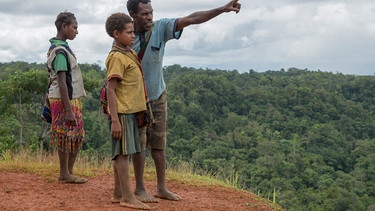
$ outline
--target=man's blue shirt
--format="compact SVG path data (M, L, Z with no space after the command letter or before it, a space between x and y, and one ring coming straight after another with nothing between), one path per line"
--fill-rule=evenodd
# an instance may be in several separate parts
M178 19L169 19L165 18L154 22L153 30L142 60L142 68L144 72L144 76L149 99L153 101L159 98L162 93L166 90L166 85L164 81L163 72L163 63L164 51L166 42L172 39L179 39L183 30L176 32L176 28ZM139 54L141 42L140 38L140 34L136 34L135 42L132 47Z

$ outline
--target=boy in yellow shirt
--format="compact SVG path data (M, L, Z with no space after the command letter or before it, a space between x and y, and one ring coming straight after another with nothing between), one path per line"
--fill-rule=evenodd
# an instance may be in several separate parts
M106 24L106 30L110 37L114 37L114 45L106 60L106 66L108 73L108 87L107 91L108 107L110 118L112 141L112 155L115 185L113 197L110 200L115 203L119 202L121 206L138 209L150 209L150 207L137 199L130 187L129 162L129 157L133 154L141 152L140 136L145 135L145 130L139 129L137 123L136 114L146 110L146 94L144 85L143 74L135 52L129 47L134 43L135 35L132 20L128 15L121 13L115 13L108 17Z

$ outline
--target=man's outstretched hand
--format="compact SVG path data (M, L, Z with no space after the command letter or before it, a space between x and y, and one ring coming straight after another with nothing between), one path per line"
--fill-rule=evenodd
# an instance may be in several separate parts
M231 1L225 5L224 11L226 12L230 12L233 11L237 13L239 13L241 8L241 4L237 2L239 1L237 0L233 0Z

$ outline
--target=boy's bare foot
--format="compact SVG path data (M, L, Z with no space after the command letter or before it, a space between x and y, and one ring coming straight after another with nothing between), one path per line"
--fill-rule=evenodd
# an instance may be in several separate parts
M158 200L145 191L135 191L135 195L138 200L145 203L158 203Z
M159 190L155 196L155 197L159 198L164 199L175 201L183 200L182 199L182 197L172 192L171 192L168 190L163 191L163 192Z
M150 207L149 206L134 198L133 200L125 201L120 201L120 206L136 209L149 210L152 208Z
M121 196L120 198L112 197L111 197L110 201L113 203L119 203L121 200Z

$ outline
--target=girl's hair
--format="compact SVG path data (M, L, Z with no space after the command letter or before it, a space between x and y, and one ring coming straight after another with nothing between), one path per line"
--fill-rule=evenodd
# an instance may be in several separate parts
M72 13L65 11L66 12L61 12L57 17L55 21L55 25L58 31L60 30L63 24L64 23L68 25L70 25L72 22L72 20L76 20L76 18L73 13Z
M105 26L106 27L106 31L110 37L113 37L113 34L115 30L122 32L125 28L125 24L132 23L132 21L131 17L123 13L115 13L113 14L107 18Z
M152 1L150 0L128 0L127 3L127 8L128 12L133 11L135 13L139 12L138 11L138 7L139 3L140 3L146 4Z

